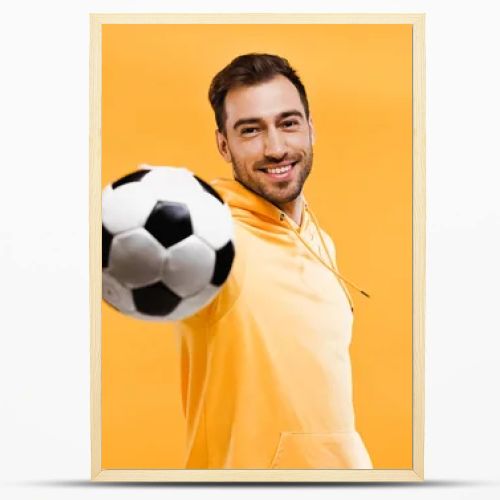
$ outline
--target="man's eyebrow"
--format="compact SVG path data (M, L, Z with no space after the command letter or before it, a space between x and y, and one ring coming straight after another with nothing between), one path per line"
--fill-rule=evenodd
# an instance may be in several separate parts
M244 118L237 120L233 126L233 129L236 130L240 126L246 124L254 124L260 122L263 118L255 117L247 117L249 118ZM303 119L305 118L302 112L293 108L292 110L288 110L283 112L279 114L277 118L280 120L292 116L297 116Z
M290 116L297 116L301 118L304 118L304 116L302 112L294 109L295 110L291 110L280 113L279 118L280 119L286 118Z
M261 119L257 117L251 117L247 118L243 118L236 121L233 127L234 131L235 130L240 126L244 124L250 124L259 122Z

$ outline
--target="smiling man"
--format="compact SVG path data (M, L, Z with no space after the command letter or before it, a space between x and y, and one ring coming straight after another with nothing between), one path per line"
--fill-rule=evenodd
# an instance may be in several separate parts
M252 191L280 208L300 224L302 203L302 188L312 168L312 145L314 136L304 89L297 76L291 73L294 83L288 77L278 74L268 81L264 81L257 85L231 87L225 96L222 108L219 104L221 89L215 88L218 82L216 78L212 87L211 101L216 113L221 113L219 128L216 133L219 150L224 158L233 165L233 172L235 179ZM269 65L272 59L265 60Z
M349 351L353 322L352 302L343 279L337 270L334 243L319 226L304 198L303 186L312 169L314 133L306 92L297 74L283 57L266 54L246 54L235 59L214 77L208 94L215 115L217 146L223 158L232 165L233 179L217 179L212 184L230 206L235 224L236 257L228 280L215 300L196 314L178 324L181 353L183 406L187 422L188 438L186 468L372 468L371 462L363 442L355 427Z

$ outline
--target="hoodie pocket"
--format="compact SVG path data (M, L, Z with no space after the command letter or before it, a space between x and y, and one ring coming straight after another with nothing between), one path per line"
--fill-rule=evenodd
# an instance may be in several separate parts
M344 469L372 469L370 458L361 438L357 432L321 433L303 433L281 432L277 449L271 463L270 468L277 469L306 469L310 468L317 469L333 468Z

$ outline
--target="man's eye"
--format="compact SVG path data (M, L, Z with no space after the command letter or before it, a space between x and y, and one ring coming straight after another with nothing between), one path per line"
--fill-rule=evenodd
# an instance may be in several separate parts
M291 128L298 125L299 124L297 120L287 120L281 123L284 128Z
M244 135L251 135L257 132L259 128L255 127L246 127L242 129L241 130L241 134Z

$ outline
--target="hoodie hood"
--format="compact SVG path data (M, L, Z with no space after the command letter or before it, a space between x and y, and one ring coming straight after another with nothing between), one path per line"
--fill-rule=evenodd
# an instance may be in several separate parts
M349 285L369 299L369 294L351 281L345 278L338 272L335 260L335 251L333 243L326 234L320 228L315 218L311 213L305 198L304 200L300 227L281 210L234 179L220 178L212 180L211 184L229 206L234 219L246 225L275 234L279 234L283 236L291 231L312 254L328 269L339 278L353 310L352 300L344 284ZM328 237L329 245L324 242Z
M232 214L235 219L251 226L260 227L265 223L266 229L270 229L274 224L275 230L290 229L290 224L295 224L285 213L268 201L250 190L234 179L219 178L212 181L211 184L230 207Z

